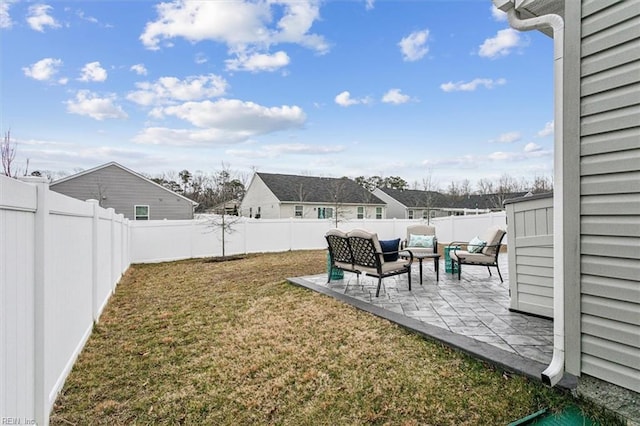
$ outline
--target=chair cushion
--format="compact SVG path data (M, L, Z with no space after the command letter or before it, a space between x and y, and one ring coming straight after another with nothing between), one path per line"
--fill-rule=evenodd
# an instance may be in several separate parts
M382 275L385 275L391 272L401 270L406 268L409 262L408 260L400 259L393 262L385 262L381 267L382 271ZM377 270L375 268L365 267L358 267L358 270L367 274L367 275L378 276Z
M482 240L477 236L470 240L467 246L468 251L471 253L477 253L481 252L484 247L486 246L487 242L483 240Z
M400 238L390 240L380 240L380 245L382 250L383 256L385 262L390 262L398 260L398 251L400 242Z
M414 225L407 226L406 235L407 242L410 238L410 234L419 235L429 235L436 236L436 230L435 226L428 225L424 224L418 224Z
M487 242L487 246L482 249L482 253L491 256L495 256L497 249L496 245L501 242L502 239L506 232L505 230L496 225L488 229L483 236L482 239Z
M450 252L450 257L455 260L460 260L461 258L463 263L491 264L495 261L495 257L480 253L471 253L467 251L463 250L458 250Z
M433 248L435 236L427 235L422 235L410 234L408 243L407 244L407 248L411 248L415 247L422 248Z

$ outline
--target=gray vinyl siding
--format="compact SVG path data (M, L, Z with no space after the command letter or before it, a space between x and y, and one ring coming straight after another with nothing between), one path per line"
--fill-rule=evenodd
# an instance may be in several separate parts
M640 393L640 274L640 2L634 1L613 2L591 1L582 3L581 37L580 126L580 318L581 372L635 391Z
M95 199L99 200L102 207L114 209L116 213L123 214L126 218L134 220L134 205L149 205L149 220L160 220L165 219L172 220L193 219L193 204L186 199L173 192L152 183L115 165L110 165L103 168L66 180L51 185L52 190L80 200Z
M518 198L506 203L507 221L509 229L507 235L510 278L510 309L553 318L553 199L551 195Z

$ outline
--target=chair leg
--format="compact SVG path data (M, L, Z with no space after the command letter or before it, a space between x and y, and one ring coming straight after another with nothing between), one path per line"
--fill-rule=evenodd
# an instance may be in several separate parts
M459 281L461 278L461 264L458 260L458 262L455 262L454 265L457 264L458 278Z
M378 285L376 293L376 297L380 296L379 295L380 290L382 282L382 278L380 276L378 283Z
M491 267L487 266L488 271L490 276L492 276L490 269L490 268Z
M408 283L409 291L411 291L411 271L409 268L408 273Z
M499 267L496 263L496 268L500 278L502 284L504 282L500 271L499 268Z
M329 283L330 282L333 269L331 266L329 267L328 278L327 283Z

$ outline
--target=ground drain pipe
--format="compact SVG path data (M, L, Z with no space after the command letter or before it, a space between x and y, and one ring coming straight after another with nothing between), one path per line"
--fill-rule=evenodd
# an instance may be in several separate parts
M553 278L554 283L553 292L554 300L553 304L554 320L554 345L552 361L542 373L541 378L544 383L551 386L556 385L562 378L564 373L565 353L564 288L564 249L563 224L564 218L563 143L563 70L564 34L564 22L561 16L552 14L526 19L519 19L514 3L510 0L493 0L494 6L507 13L509 23L512 28L522 31L534 30L549 27L553 30L554 50L554 191L553 204L554 210L553 263L554 267Z

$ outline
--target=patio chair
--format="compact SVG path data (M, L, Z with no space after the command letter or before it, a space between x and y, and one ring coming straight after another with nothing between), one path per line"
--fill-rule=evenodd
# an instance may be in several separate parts
M406 239L401 241L401 250L410 250L414 255L433 254L438 252L436 232L435 226L432 226L423 224L409 225L406 231ZM434 257L434 267L438 259Z
M401 251L406 255L395 260L385 260L385 254L400 253L400 251L394 252L383 252L380 242L376 233L360 229L355 229L347 233L348 240L352 255L355 268L366 275L378 278L378 283L376 293L376 297L378 297L382 283L382 279L393 276L407 273L408 287L411 291L411 267L413 260L412 252L405 249Z
M325 234L325 238L328 244L328 248L330 259L327 284L331 281L332 274L335 269L356 273L358 280L360 272L355 267L352 253L348 241L346 233L338 229L331 229Z
M452 264L452 273L455 273L456 265L458 273L458 280L461 276L461 266L465 265L486 266L490 276L492 276L490 267L496 267L501 282L504 282L499 268L498 259L503 239L507 232L498 226L493 226L486 230L482 237L475 237L470 241L466 242L454 241L449 244L449 251ZM461 247L465 247L464 251Z

